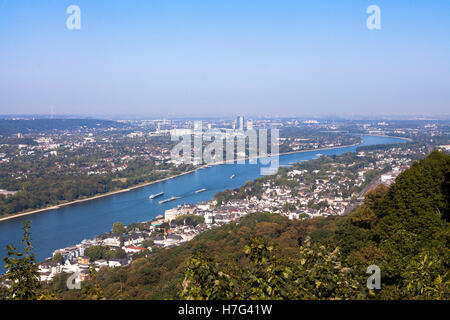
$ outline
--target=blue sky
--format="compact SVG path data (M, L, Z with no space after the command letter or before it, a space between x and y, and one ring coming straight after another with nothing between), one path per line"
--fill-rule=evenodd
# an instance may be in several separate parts
M49 113L52 107L57 114L215 115L234 113L279 115L328 114L344 115L357 114L450 114L450 0L349 1L328 0L318 1L265 1L163 0L159 1L41 0L0 0L0 114L25 113ZM367 30L366 25L366 8L373 3L381 8L381 30ZM81 8L81 30L67 30L66 25L66 9L72 3Z

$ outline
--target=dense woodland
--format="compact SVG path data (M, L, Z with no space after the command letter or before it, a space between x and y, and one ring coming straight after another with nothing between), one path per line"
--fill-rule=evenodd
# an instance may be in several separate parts
M175 167L168 165L158 166L156 171L154 161L138 159L128 162L127 168L120 173L96 175L75 175L71 174L64 175L50 172L51 166L47 167L48 171L41 176L29 177L26 182L15 180L10 178L7 171L1 171L0 178L4 187L10 190L20 190L14 196L4 196L0 195L0 216L16 213L31 209L37 209L59 204L74 200L82 199L109 192L122 189L142 183L149 182L175 175L193 169L193 165L182 165ZM45 161L41 161L39 170L45 171Z
M450 267L450 156L434 150L427 158L419 161L399 176L390 188L380 186L366 196L365 203L346 217L335 216L293 221L279 215L268 213L253 214L241 219L240 223L231 223L204 233L187 243L175 248L158 250L147 258L136 258L129 267L115 269L103 268L95 276L93 280L84 284L83 290L66 290L64 275L56 279L46 288L58 296L64 298L153 299L393 299L450 299ZM366 286L368 265L377 265L381 270L381 289L368 290Z

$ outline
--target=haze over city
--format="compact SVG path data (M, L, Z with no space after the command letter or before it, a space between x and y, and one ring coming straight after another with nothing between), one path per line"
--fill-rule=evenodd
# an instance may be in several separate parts
M363 299L389 315L381 303L400 301L401 312L417 313L412 302L423 311L420 301L433 300L433 312L440 305L447 307L450 295L450 0L121 0L0 0L0 309L49 315L48 304L37 301L53 299L52 310L70 300L69 311L80 300L80 310L97 307L102 314L120 309L104 302L117 300L128 318L161 312L168 319L286 319L302 312L324 315L353 314L357 303ZM12 300L24 301L25 309Z
M450 19L450 1L323 1L319 4L315 1L124 1L2 1L0 7L0 114L44 114L123 115L127 114L160 116L165 115L217 116L222 114L325 115L448 115L450 96ZM74 4L81 9L81 30L70 30L65 26L69 15L65 9ZM372 4L379 6L381 13L381 30L369 30L365 23L370 15L365 10Z

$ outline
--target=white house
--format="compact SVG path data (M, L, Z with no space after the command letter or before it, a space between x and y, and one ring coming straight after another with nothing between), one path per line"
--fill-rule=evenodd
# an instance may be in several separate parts
M165 221L168 222L169 222L177 218L179 214L178 213L178 209L176 208L171 208L173 209L166 210L165 213Z
M205 218L205 223L208 224L212 224L213 222L213 214L209 213L204 216Z
M103 242L103 244L109 246L120 247L120 237L118 236L112 236L114 237L109 237L104 239Z
M108 262L104 259L99 259L101 260L97 260L93 263L99 267L101 267L108 266Z

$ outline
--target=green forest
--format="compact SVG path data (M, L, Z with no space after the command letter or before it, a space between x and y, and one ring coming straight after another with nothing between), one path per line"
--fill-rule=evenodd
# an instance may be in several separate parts
M149 257L135 259L130 266L115 269L103 268L89 281L83 284L82 290L67 290L65 284L67 275L59 277L45 287L46 297L68 299L298 299L450 299L449 263L450 227L449 221L450 197L450 156L442 152L433 151L428 157L413 164L411 168L400 174L390 188L381 185L367 195L364 204L346 216L293 220L268 212L248 215L237 223L231 223L199 235L191 241L178 247L158 250ZM381 271L381 289L368 289L366 284L369 276L366 269L371 265L377 265Z
M155 162L139 159L128 162L128 167L120 173L95 175L90 176L82 175L59 174L50 171L53 169L49 166L45 167L46 162L41 162L39 171L48 171L41 176L29 177L27 181L23 182L10 177L7 171L0 173L0 178L5 188L12 190L19 190L15 195L9 196L0 195L0 216L5 215L14 214L33 209L39 209L68 202L87 198L123 189L140 184L158 180L194 169L192 165L181 165L176 168L167 164L157 167L161 170L155 170Z

